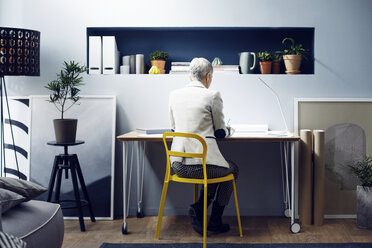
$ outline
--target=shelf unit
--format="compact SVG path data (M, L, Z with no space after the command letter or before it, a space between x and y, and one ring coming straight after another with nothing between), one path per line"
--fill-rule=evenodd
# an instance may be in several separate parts
M301 67L302 74L314 74L314 35L315 31L314 27L87 27L87 56L89 49L89 36L115 36L118 48L120 52L120 56L135 54L144 54L146 67L150 66L149 54L156 50L165 51L169 53L169 59L166 65L166 72L170 70L170 62L175 61L190 61L195 57L204 57L210 61L217 57L221 58L224 64L239 65L239 57L238 53L247 51L254 52L267 50L273 52L280 50L284 48L281 42L285 37L290 37L294 38L296 42L302 43L305 48L309 50L305 60L303 59ZM255 73L260 74L258 64L255 69ZM284 74L284 63L281 69ZM90 59L87 58L87 65Z

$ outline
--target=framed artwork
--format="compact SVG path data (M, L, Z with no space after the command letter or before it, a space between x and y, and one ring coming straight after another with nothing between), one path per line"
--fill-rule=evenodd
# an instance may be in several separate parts
M69 154L77 154L92 205L94 213L97 219L113 219L114 179L114 164L115 160L114 155L115 148L116 100L116 96L81 96L81 101L64 113L64 118L74 118L78 119L77 135L75 139L84 141L86 143L76 146L70 146L68 149ZM31 96L31 157L31 180L48 187L50 177L55 154L63 154L63 147L59 147L47 145L47 141L55 141L55 136L53 124L53 119L60 119L60 113L52 103L48 102L49 96ZM71 200L75 199L70 174L68 179L65 179L65 172L63 175L61 189L61 200ZM77 217L77 209L64 209L63 213L65 217ZM84 208L84 216L89 216L89 212ZM47 195L42 195L45 199Z
M295 100L295 130L298 134L300 129L321 129L325 130L325 196L325 213L326 217L354 217L356 213L356 186L359 182L356 176L352 174L348 166L352 162L360 161L363 157L372 155L372 98L299 98Z
M29 154L30 148L30 113L31 115L30 106L30 99L27 97L8 97L9 109L11 118L9 119L7 104L4 98L3 102L4 110L3 109L4 137L5 155L3 158L3 163L1 166L1 175L4 176L29 180L30 176L30 158ZM14 146L13 143L13 137L14 139Z

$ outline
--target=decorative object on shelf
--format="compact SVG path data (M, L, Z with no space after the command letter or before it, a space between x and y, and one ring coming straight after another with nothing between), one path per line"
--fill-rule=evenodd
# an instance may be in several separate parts
M130 74L136 74L136 56L134 55L130 55L129 63L130 67Z
M212 62L212 66L223 65L223 64L222 60L218 57L215 57L213 61Z
M122 65L128 65L129 67L130 63L130 55L125 55L127 56L123 56L122 59Z
M280 66L282 59L283 61L283 56L279 54L274 54L273 56L272 73L273 74L279 74L280 72Z
M272 61L272 56L270 52L266 51L261 51L259 50L256 55L258 56L256 57L260 60L259 65L260 63L260 69L262 74L269 74L271 73Z
M142 54L136 54L136 74L144 74L144 55Z
M286 70L285 72L288 74L297 74L301 73L300 68L302 59L302 55L308 51L302 47L304 46L300 43L296 44L294 39L292 38L287 37L282 40L282 44L286 47L283 51L277 51L277 53L282 53L283 55L283 59L285 64ZM290 46L286 45L287 40L288 41L292 42Z
M130 74L130 55L125 55L127 56L122 56L122 65L120 67L120 74Z
M371 213L372 205L372 157L365 156L360 161L352 162L349 166L354 175L357 176L361 183L361 185L357 185L357 228L372 229L372 211Z
M151 67L149 71L149 74L161 74L161 72L157 66L155 65Z
M128 65L124 65L120 66L120 74L130 74L130 66Z
M239 64L241 69L241 73L244 74L249 74L253 73L254 70L256 65L256 53L252 52L242 52L238 54L240 58L239 59Z
M165 74L165 67L166 61L168 58L168 53L166 52L156 50L156 51L150 54L150 59L152 67L153 66L155 66L159 69L161 74ZM150 70L151 72L151 69Z
M68 64L65 60L64 66L59 74L57 74L57 79L52 81L44 87L51 91L49 102L53 103L56 106L57 110L61 112L61 119L53 119L56 139L57 143L64 143L75 142L76 138L77 123L77 119L64 119L64 113L68 110L74 105L77 104L80 98L79 95L80 91L79 86L83 86L83 78L79 75L88 69L84 66L80 66L79 64L71 60ZM71 104L67 105L69 101Z
M0 163L0 175L9 173L21 179L21 174L19 170L17 155L19 147L15 145L13 130L13 125L17 125L11 118L7 93L5 80L5 76L40 76L40 32L34 30L0 27L0 100L1 106L0 129L1 156ZM5 160L5 149L13 150L15 158L15 169L8 167ZM10 143L6 143L4 126L8 125L9 124L12 142ZM8 119L4 118L4 114L6 111L8 115Z

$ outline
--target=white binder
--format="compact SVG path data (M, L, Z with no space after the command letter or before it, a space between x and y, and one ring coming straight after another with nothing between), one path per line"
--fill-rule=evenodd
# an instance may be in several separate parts
M89 74L101 74L102 72L102 41L101 36L89 36Z
M117 74L119 70L119 52L117 48L116 39L115 41L115 36L104 36L102 37L103 45L103 74Z

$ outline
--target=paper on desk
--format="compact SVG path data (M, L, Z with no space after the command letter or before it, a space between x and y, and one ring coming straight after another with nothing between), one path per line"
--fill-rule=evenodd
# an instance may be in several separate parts
M151 137L156 138L163 137L163 134L138 134L139 137Z
M268 131L268 124L234 124L230 126L235 129L235 132L239 132L246 133L246 132L251 133L264 133Z
M235 132L231 137L266 137L291 137L294 136L290 133L272 133L269 131L267 132Z

